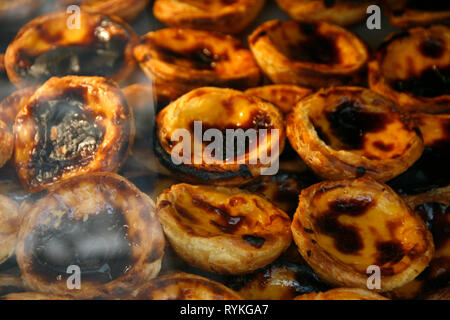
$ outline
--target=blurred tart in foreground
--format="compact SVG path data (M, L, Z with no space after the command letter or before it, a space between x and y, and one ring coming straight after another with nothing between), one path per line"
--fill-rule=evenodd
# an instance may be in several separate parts
M388 181L408 169L420 156L423 150L423 143L414 122L404 114L398 111L396 105L391 101L367 89L355 87L337 87L322 90L300 101L287 119L287 135L291 144L308 166L320 176L326 179L332 179L353 178L363 176L369 176L381 181Z
M434 252L433 238L421 218L408 207L400 197L387 186L370 179L360 178L352 180L324 181L301 191L299 206L293 218L292 229L293 237L302 256L321 278L335 286L366 288L368 279L367 271L369 266L378 266L381 278L379 291L388 291L401 286L412 280L424 270L432 259Z
M200 29L219 32L229 34L238 33L245 29L257 16L264 6L265 0L169 0L156 0L153 6L153 13L157 19L169 26L187 28Z
M163 165L188 181L218 185L236 185L251 181L260 175L270 174L277 171L278 156L283 151L285 139L283 115L276 106L257 97L247 95L237 90L205 87L190 91L166 107L157 115L156 124L155 152Z
M275 20L266 22L257 28L249 37L250 47L259 66L272 82L279 84L292 84L314 88L354 84L363 82L363 73L369 57L368 51L364 43L355 35L341 27L323 22L313 23L300 23L293 21L286 21Z
M86 77L68 76L63 78L51 78L37 90L18 114L14 123L15 143L15 150L14 161L17 172L22 184L28 191L35 192L46 188L58 181L89 172L100 171L116 171L124 162L130 150L134 137L134 123L132 110L128 106L119 88L113 83L108 82L105 78L95 77Z
M420 25L427 25L440 22L448 22L450 19L450 3L447 1L434 1L412 0L385 0L384 2L388 10L387 11L391 24L396 27L405 28Z
M120 297L132 291L145 281L156 277L160 269L165 240L152 200L124 178L112 173L95 173L76 177L61 183L52 191L36 202L26 213L20 228L16 255L23 279L31 290L49 294L68 295L83 299L105 296ZM78 267L82 281L80 289L72 290L67 285L69 278L74 271L68 271L70 267Z
M139 39L132 28L119 18L106 16L105 14L81 12L79 27L68 28L69 16L65 11L41 16L29 22L21 29L12 43L8 46L5 56L5 63L9 79L18 87L22 87L42 83L53 76L61 77L67 75L92 76L102 76L118 81L124 80L133 70L135 66L132 49Z
M55 295L36 292L22 292L18 293L11 293L0 297L0 300L27 300L25 301L34 300L72 300L70 297L66 296Z
M374 1L360 0L276 0L281 9L287 13L292 19L303 22L308 22L323 21L343 26L347 26L359 23L365 19L367 15L366 12L369 5L373 4Z
M260 72L250 51L238 40L228 36L210 32L188 29L168 28L151 32L143 36L140 44L135 47L134 54L142 69L156 86L157 92L159 87L173 87L173 91L179 92L180 95L198 87L207 86L229 87L243 89L257 85L260 79Z
M356 288L335 288L337 289L332 289L325 292L312 293L301 295L296 297L295 300L390 300L375 292L366 289Z
M15 250L17 239L18 232L20 227L21 218L19 212L19 207L17 203L9 198L5 196L0 194L0 244L1 242L0 251L0 265L7 261L15 254Z
M244 274L265 266L275 260L291 244L291 234L289 229L290 219L285 213L260 196L240 189L208 186L195 186L184 184L178 184L173 186L158 197L157 204L157 211L166 235L177 254L191 265L213 273L232 274Z
M103 14L117 16L128 21L134 20L147 6L150 2L150 0L59 0L58 7L62 8L66 8L71 5L76 5L80 6L81 10L88 12L99 12Z
M6 21L7 22L14 22L18 20L25 19L35 12L40 6L43 2L43 0L13 0L15 1L7 0L0 0L0 21L2 22Z
M439 113L450 111L450 26L435 25L427 28L417 27L391 37L383 43L376 53L375 58L369 65L369 83L371 89L391 99L404 109L413 112Z
M143 300L242 300L242 297L237 293L222 284L204 277L192 274L181 272L177 272L159 277L148 282L134 292L136 299Z

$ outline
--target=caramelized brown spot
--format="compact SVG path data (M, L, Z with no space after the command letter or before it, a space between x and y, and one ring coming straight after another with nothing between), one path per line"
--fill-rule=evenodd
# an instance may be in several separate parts
M431 232L433 236L434 242L437 249L441 248L447 242L450 237L450 223L448 217L450 213L450 205L446 205L442 203L434 202L429 202L418 205L415 210L422 218Z
M242 238L251 245L256 248L261 248L265 242L266 240L265 238L252 235L243 235Z
M442 40L437 38L428 38L420 44L420 51L424 56L437 59L441 57L443 54L445 49L444 44Z
M381 266L387 263L391 263L394 264L398 262L404 257L405 253L401 243L396 242L392 241L389 241L385 242L379 242L377 245L377 250L379 251L379 255L377 259L377 264Z
M385 144L384 142L380 141L375 141L373 144L376 148L383 151L388 152L393 150L394 146L393 144Z

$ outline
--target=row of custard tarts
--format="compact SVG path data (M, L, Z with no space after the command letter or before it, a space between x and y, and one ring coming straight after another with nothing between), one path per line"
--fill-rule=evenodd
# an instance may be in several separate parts
M433 239L424 222L403 200L386 185L365 178L321 182L303 190L292 223L288 215L261 196L236 188L176 184L159 196L155 207L150 199L125 179L113 173L94 173L65 180L33 203L25 202L18 211L15 236L10 237L15 251L26 289L43 294L65 296L69 298L117 298L158 299L171 298L188 299L197 298L212 299L211 295L203 292L203 286L217 286L214 292L227 298L239 299L240 295L223 286L197 277L190 281L188 275L171 275L155 278L160 270L164 247L163 230L174 251L188 264L209 272L223 274L247 274L271 263L288 248L293 237L303 258L323 280L333 286L364 289L367 284L367 266L378 265L381 269L381 292L394 290L410 282L427 267L435 254ZM84 284L81 290L67 289L67 264L81 266ZM348 291L360 297L384 299L371 291ZM10 215L11 208L2 208L2 218ZM183 287L191 288L193 294L183 295ZM341 299L338 291L327 295ZM298 299L320 298L309 295Z

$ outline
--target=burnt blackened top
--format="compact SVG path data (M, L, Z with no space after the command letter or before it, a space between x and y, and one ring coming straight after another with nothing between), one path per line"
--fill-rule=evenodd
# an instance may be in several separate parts
M95 123L95 119L92 114L85 110L83 97L79 92L66 90L65 95L58 99L43 101L44 102L36 101L32 107L34 120L37 128L38 138L36 147L33 151L30 167L33 171L35 183L43 183L50 182L62 175L66 171L72 170L85 165L92 160L96 151L104 136L104 129Z

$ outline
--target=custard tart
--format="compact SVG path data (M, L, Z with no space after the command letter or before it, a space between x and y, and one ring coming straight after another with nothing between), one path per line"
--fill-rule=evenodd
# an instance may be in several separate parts
M156 0L153 6L153 13L158 20L169 26L177 27L199 29L227 33L238 33L244 30L257 16L264 6L265 0L168 0Z
M319 278L307 264L296 264L281 259L268 266L249 274L235 277L226 282L229 286L240 294L245 300L290 300L301 294L305 294L315 291L327 290L329 287L323 282Z
M63 78L51 78L37 90L18 114L14 123L15 143L14 163L21 182L27 190L34 192L47 188L56 182L78 175L96 171L116 171L124 162L130 150L134 136L134 124L132 111L127 104L119 88L114 84L101 77L87 77L67 76Z
M375 54L375 59L369 63L369 83L371 89L393 100L404 110L415 112L438 113L450 111L450 26L435 25L427 28L417 27L391 37L382 44Z
M446 22L450 21L450 3L447 1L434 1L412 0L385 0L384 3L385 4L391 25L401 28L406 28L419 25L427 25L440 22Z
M269 175L277 172L278 154L283 151L285 138L283 116L277 107L257 97L247 95L237 90L208 87L204 87L189 92L167 106L156 116L156 126L155 151L162 164L181 177L188 181L221 185L236 185L251 181L260 175Z
M256 86L260 79L260 71L254 60L251 52L243 46L242 42L229 36L210 32L190 29L167 28L147 33L141 39L141 43L134 48L134 55L141 68L156 86L157 93L159 87L169 86L180 95L198 87L207 86L229 87L241 89Z
M306 96L313 92L309 89L294 85L285 85L282 84L278 85L269 85L247 89L245 92L247 94L257 96L272 103L281 109L281 111L285 114L289 113L297 103L299 101Z
M450 171L447 169L450 162L450 114L435 114L415 113L413 118L418 126L422 135L425 147L421 157L405 172L389 182L390 186L402 195L410 195L423 193L433 189L450 185Z
M15 254L15 250L17 238L21 220L18 204L10 198L0 194L0 244L1 242L0 251L0 265L7 261Z
M360 0L275 0L281 9L287 13L291 18L298 21L307 22L323 21L343 26L347 26L359 23L365 19L368 6L374 3L374 1Z
M78 5L83 11L90 12L99 12L104 14L109 15L117 16L128 21L131 21L137 18L140 13L147 7L151 0L58 0L58 7L66 8L71 5Z
M205 186L196 186L185 184L177 184L168 189L157 198L157 211L165 233L171 245L177 254L191 265L212 273L229 274L244 274L265 266L274 261L291 244L290 220L286 213L277 208L261 196L236 188Z
M272 20L264 23L255 30L249 37L250 48L259 66L272 82L279 84L292 84L309 87L316 88L340 85L359 84L363 81L363 75L369 56L367 48L363 42L354 34L341 27L323 22L311 23L302 23L291 21Z
M21 28L16 37L9 45L5 54L5 63L9 79L18 87L23 87L44 82L52 76L62 77L66 75L95 76L107 77L119 82L125 79L133 70L135 66L132 49L138 41L137 35L121 18L111 17L98 13L90 13L82 11L79 21L80 25L69 28L69 15L64 11L41 16L31 21Z
M358 288L337 288L322 292L312 293L301 295L296 297L295 300L390 300L385 297L375 292L366 289Z
M450 280L450 186L442 188L434 189L426 193L412 196L405 198L406 203L424 220L427 226L432 233L435 247L435 254L426 271L426 281L435 283L448 283Z
M398 111L396 105L391 101L367 89L355 87L334 87L336 88L323 89L299 102L287 119L287 135L292 146L309 166L320 176L327 179L337 179L369 176L381 181L388 181L408 169L420 156L423 150L423 142L414 122L405 114Z
M399 196L387 186L368 178L342 180L322 182L302 190L298 207L293 219L292 228L293 237L302 256L321 278L334 286L366 288L370 277L373 273L368 267L378 267L380 279L377 291L388 291L401 286L412 280L424 270L432 259L434 252L433 239L425 224L417 214L413 212Z
M178 272L162 276L161 276L148 282L134 292L136 299L143 300L242 300L242 297L237 293L220 283L201 276L181 272Z
M165 240L160 224L156 215L153 201L124 178L112 173L94 173L76 177L62 182L45 196L28 208L19 231L19 238L16 251L17 259L25 283L32 290L48 294L67 295L83 299L105 296L118 297L134 290L145 281L156 277L160 269ZM74 290L68 288L72 272L69 267L77 267L81 278L81 288Z

